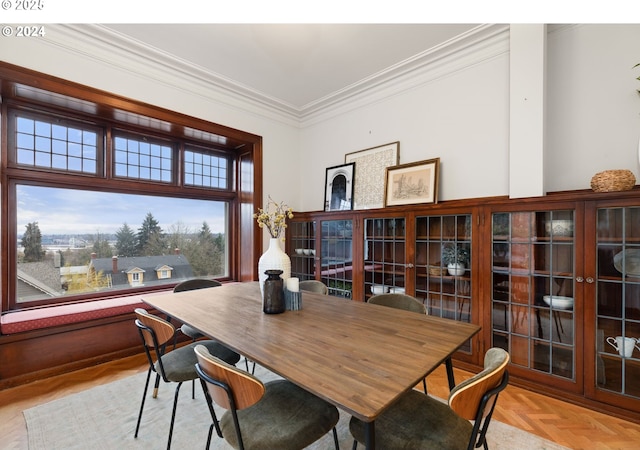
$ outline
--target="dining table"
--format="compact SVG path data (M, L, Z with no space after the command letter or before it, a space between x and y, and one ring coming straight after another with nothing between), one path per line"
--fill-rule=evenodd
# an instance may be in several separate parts
M416 385L454 353L481 329L478 325L305 291L301 292L301 309L271 315L263 312L259 281L225 283L221 286L177 293L150 294L142 300L151 307L195 328L205 335L216 340L256 363L292 382L366 423L366 449L375 449L375 420L401 396Z

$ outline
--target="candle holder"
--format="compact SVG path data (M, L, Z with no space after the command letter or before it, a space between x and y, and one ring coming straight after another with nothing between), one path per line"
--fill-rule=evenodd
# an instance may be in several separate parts
M297 292L291 291L285 288L285 306L287 310L291 310L293 311L302 309L302 297L301 292Z

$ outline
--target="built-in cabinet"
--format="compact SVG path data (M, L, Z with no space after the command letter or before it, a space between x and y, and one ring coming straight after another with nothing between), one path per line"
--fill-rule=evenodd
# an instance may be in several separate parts
M570 192L525 199L492 198L455 201L432 204L357 211L296 213L288 228L287 247L292 259L292 273L299 277L320 279L332 288L332 294L363 302L377 292L404 292L422 301L431 315L480 324L483 330L454 356L462 367L481 367L483 353L492 346L504 347L511 355L510 371L513 383L635 420L640 420L640 266L640 187L631 191L616 193ZM464 266L450 270L445 264L452 258ZM315 249L315 254L296 253L299 248Z

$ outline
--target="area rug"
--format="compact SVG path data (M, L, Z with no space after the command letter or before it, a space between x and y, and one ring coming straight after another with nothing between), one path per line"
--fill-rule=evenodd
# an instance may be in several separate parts
M154 399L148 394L138 439L133 437L146 374L139 374L22 411L28 427L29 450L80 449L159 449L166 448L175 384L161 383L158 398ZM184 383L181 389L172 444L173 449L204 448L210 423L210 417L200 385L196 383L196 399L191 399L191 383ZM558 450L566 448L500 422L492 421L488 435L489 449L494 450L542 449L549 450ZM351 449L352 439L348 430L349 415L341 412L340 420L337 428L341 449ZM335 448L330 433L307 449L322 450ZM226 450L232 448L222 439L217 437L214 432L211 449ZM276 378L275 374L257 366L256 375L264 381Z

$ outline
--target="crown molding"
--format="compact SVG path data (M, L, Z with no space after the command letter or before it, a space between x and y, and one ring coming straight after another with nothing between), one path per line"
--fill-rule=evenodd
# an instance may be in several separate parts
M47 26L46 43L137 77L149 79L153 81L226 106L236 110L261 116L296 127L305 127L419 86L446 75L505 53L509 50L509 24L491 24L481 25L452 39L333 93L299 108L199 66L178 58L159 49L150 47L99 24L52 24Z

